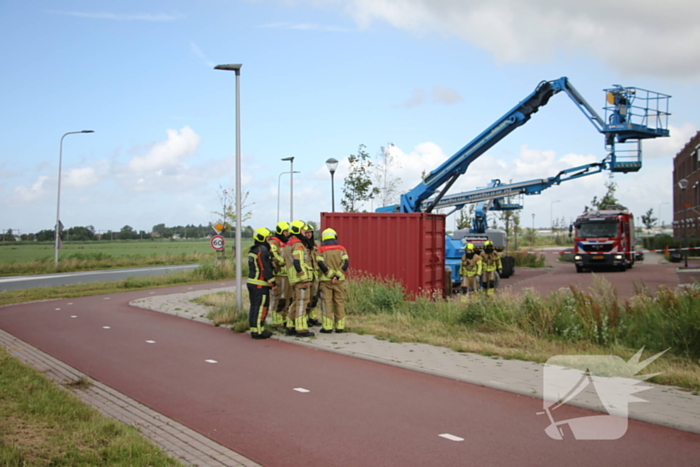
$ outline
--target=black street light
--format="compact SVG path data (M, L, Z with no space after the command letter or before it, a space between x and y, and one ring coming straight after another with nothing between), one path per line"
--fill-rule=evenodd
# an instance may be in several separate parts
M688 183L687 179L682 179L678 181L678 186L681 190L681 204L683 208L683 219L684 241L684 267L687 268L688 267L687 232L687 209L685 205L685 191L687 187Z
M334 158L329 158L326 162L327 167L331 175L331 180L332 202L332 212L335 212L334 203L334 174L336 170L338 165L338 161Z
M55 230L55 243L54 248L55 252L54 257L54 266L57 267L58 263L59 236L60 234L59 228L60 224L60 202L61 180L62 156L62 150L63 140L66 136L72 134L91 133L95 132L92 130L84 130L80 131L68 132L61 137L60 144L59 161L58 180L57 203L57 210Z

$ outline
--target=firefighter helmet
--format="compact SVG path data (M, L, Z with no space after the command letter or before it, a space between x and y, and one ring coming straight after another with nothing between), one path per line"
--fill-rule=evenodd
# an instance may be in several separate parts
M467 243L465 247L466 250L469 250L474 251L474 245L471 243Z
M331 239L336 239L337 235L336 231L330 228L326 229L322 232L322 241L328 240Z
M266 240L271 234L270 230L264 227L259 227L261 228L256 229L253 236L255 241L262 243L266 241Z
M315 229L314 228L312 224L308 223L306 225L305 223L304 229L308 232L314 232Z
M276 230L276 234L281 235L285 230L289 230L290 226L289 223L285 222L286 221L282 221L277 223Z
M302 229L305 229L306 224L305 222L300 220L296 220L291 223L289 229L292 234L296 235L300 234Z

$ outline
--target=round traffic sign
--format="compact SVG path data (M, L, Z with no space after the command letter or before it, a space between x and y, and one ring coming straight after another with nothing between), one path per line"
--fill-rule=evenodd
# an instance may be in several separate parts
M216 250L221 250L223 249L225 245L225 241L223 237L219 235L214 235L211 239L210 243L212 248Z

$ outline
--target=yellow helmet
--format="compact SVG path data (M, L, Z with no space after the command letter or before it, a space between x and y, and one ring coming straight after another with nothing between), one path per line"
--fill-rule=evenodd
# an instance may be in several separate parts
M474 245L471 243L467 243L465 248L466 250L470 250L474 251Z
M336 239L337 235L336 231L330 228L326 229L322 232L322 241L328 240L331 239Z
M292 234L296 235L300 234L302 229L305 229L306 224L305 222L300 220L296 220L291 223L289 229Z
M259 227L261 228L256 229L253 237L255 241L262 243L266 241L266 240L271 234L270 230L264 227Z
M484 242L484 248L486 248L488 246L492 246L494 245L492 241L490 240L488 240Z
M277 223L276 230L276 234L281 235L285 230L289 230L290 226L289 223L285 222L286 221L282 221Z
M312 224L307 223L306 225L305 223L304 229L308 232L314 232L314 228Z

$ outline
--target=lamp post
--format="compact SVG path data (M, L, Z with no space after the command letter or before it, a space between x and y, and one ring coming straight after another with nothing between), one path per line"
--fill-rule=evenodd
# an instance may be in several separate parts
M55 230L55 243L54 248L55 252L54 257L54 266L57 267L58 263L59 236L60 214L60 200L61 180L62 158L62 151L63 139L68 135L72 134L89 133L93 133L93 130L84 130L80 131L68 132L62 136L60 140L59 161L58 177L57 202L57 210Z
M532 213L532 228L534 232L535 229L535 213Z
M560 202L562 200L554 200L556 201L552 201L550 205L550 226L552 230L554 230L553 217L553 204L556 203Z
M282 172L278 177L278 191L277 210L277 223L281 222L280 221L279 219L280 203L280 186L281 176L286 174L290 172ZM299 171L295 171L294 173L300 173Z
M338 161L334 158L329 158L326 162L327 167L331 175L331 180L332 202L332 212L335 212L334 203L334 174L336 170L338 165Z
M236 285L236 305L238 311L242 310L242 287L241 282L242 278L241 249L241 234L242 228L241 209L241 160L240 137L240 71L243 64L225 64L215 66L216 70L234 71L236 78L236 94L235 98L236 102L236 190L236 221L235 244L235 263Z
M659 204L659 210L658 214L659 216L659 220L661 220L663 226L663 221L661 219L661 206L665 204L669 204L669 202L663 202Z
M687 187L688 183L687 179L682 179L678 181L678 186L681 190L681 205L683 208L683 218L684 248L688 248L687 247L687 209L685 205L685 191ZM688 250L686 249L684 251L684 267L688 268Z
M290 176L290 221L291 223L294 219L293 210L293 174L295 173L293 170L293 166L294 156L290 157L289 157L281 159L283 161L289 161L290 163L290 172L289 170Z

